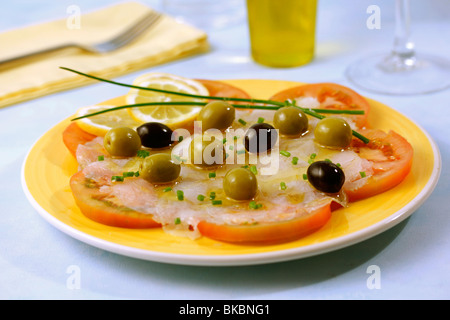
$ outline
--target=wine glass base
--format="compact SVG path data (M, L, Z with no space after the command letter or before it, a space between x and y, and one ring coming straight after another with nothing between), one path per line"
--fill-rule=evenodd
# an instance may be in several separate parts
M379 54L364 58L350 65L346 71L346 75L351 82L360 87L369 91L385 94L400 95L408 95L430 93L446 89L450 87L450 62L443 58L434 56L422 55L407 58L403 58L393 55Z

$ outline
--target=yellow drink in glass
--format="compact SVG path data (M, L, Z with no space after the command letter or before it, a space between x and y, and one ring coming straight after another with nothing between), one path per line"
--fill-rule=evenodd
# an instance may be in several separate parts
M311 61L314 56L317 0L247 0L247 10L250 36L252 57L257 62L261 64L273 67L293 67L303 65Z

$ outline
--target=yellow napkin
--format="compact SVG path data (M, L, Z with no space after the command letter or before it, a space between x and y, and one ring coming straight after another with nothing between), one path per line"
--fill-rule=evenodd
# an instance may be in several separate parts
M188 25L182 25L169 16L165 15L155 25L129 45L115 51L105 54L94 54L75 49L66 49L42 56L23 60L8 65L0 66L0 107L9 105L63 90L74 88L94 81L58 68L63 66L102 77L109 78L115 77L176 59L208 50L207 35L202 31ZM152 9L134 1L115 5L96 11L76 16L72 14L60 20L9 31L0 35L0 43L3 44L0 53L1 60L49 46L70 42L96 43L109 39L127 28Z

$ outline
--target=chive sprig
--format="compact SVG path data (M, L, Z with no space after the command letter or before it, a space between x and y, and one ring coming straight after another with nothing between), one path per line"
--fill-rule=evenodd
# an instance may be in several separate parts
M285 101L283 102L271 100L257 99L249 98L221 97L191 94L155 88L145 87L128 84L106 79L85 73L66 67L59 67L62 69L92 79L120 86L163 93L207 100L220 100L228 102L246 102L250 104L235 104L231 103L232 106L239 109L252 109L273 110L277 110L282 107L289 106L293 106L301 109L304 113L316 118L321 119L325 118L324 114L345 114L360 115L364 114L364 110L343 110L331 109L307 108L298 106L295 101ZM143 107L157 105L200 106L205 106L208 102L198 101L172 101L170 102L153 102L133 104L123 105L98 111L77 117L72 119L72 121L126 108ZM354 130L351 130L354 136L367 144L370 140Z

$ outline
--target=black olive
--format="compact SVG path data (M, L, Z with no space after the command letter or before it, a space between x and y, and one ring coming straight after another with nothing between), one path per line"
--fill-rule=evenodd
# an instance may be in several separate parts
M307 177L312 186L318 190L327 193L338 193L341 189L345 181L345 177L344 173L340 167L333 163L328 161L316 161L309 166L307 170Z
M164 148L170 146L172 143L172 130L167 126L163 124L156 122L150 122L140 125L136 130L141 139L141 142L144 147L153 148Z
M248 152L252 153L256 153L263 152L270 150L275 144L278 138L278 134L275 128L269 124L265 123L258 123L251 126L246 133L244 139L245 148Z

